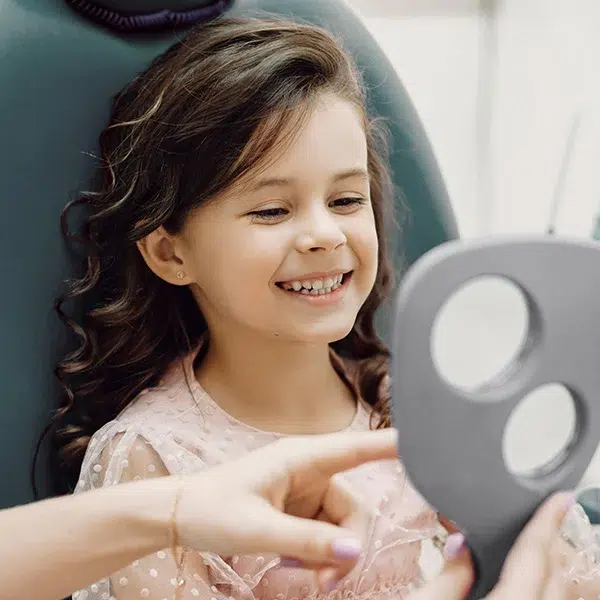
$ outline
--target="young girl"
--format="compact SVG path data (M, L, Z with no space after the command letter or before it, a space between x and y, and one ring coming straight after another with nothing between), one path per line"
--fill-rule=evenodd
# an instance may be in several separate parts
M61 415L69 422L60 436L66 466L78 467L85 452L76 492L142 478L197 471L222 463L289 434L314 434L388 426L387 350L374 331L373 316L390 289L390 274L382 232L391 190L379 124L365 115L365 92L351 60L329 34L318 28L275 19L222 19L200 26L156 60L115 98L110 124L100 137L103 179L100 190L77 201L91 209L83 231L89 252L86 273L73 283L69 296L88 306L80 324L60 313L82 339L81 347L62 361L57 370L69 397ZM353 526L364 549L357 567L342 581L332 581L327 592L321 592L311 571L295 568L276 556L220 556L177 548L177 539L166 540L164 549L78 593L79 600L176 599L292 600L323 597L351 599L403 598L420 579L419 562L422 541L437 532L437 517L407 482L401 465L392 461L361 466L344 476L350 489L362 498L364 513ZM356 546L339 547L340 556L352 557ZM227 521L229 507L224 497L221 519Z

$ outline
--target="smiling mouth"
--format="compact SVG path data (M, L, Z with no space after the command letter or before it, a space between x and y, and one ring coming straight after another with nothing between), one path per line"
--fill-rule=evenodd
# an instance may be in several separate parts
M304 280L299 280L284 282L277 282L276 285L281 289L287 292L306 295L317 296L331 294L348 283L354 271L350 271L346 273L320 279Z

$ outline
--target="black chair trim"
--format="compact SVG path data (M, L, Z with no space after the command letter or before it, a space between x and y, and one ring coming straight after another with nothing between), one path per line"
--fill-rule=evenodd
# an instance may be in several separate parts
M197 23L212 20L227 11L233 4L234 0L216 0L210 4L198 8L180 11L174 11L167 9L151 13L141 14L125 14L97 5L91 0L66 0L67 4L73 9L87 19L114 31L121 32L146 32L169 31L179 28L190 27Z

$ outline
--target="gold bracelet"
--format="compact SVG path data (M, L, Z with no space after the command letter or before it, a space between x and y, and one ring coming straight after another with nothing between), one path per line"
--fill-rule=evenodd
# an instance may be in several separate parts
M176 582L174 600L180 600L181 596L181 592L185 582L183 578L183 571L185 552L184 548L181 551L180 556L178 556L179 534L177 524L177 514L183 490L183 478L181 474L176 475L177 483L177 487L175 493L170 521L170 536L171 548L176 567Z

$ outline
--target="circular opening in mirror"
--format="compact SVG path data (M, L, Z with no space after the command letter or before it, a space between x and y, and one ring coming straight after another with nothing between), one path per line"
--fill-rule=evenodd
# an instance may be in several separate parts
M504 433L503 446L504 460L509 471L516 476L529 477L545 474L566 457L567 450L574 441L577 429L577 420L575 403L569 391L562 384L552 383L537 388L522 399L510 416Z
M529 325L529 313L526 299L520 288L509 280L498 276L486 276L471 280L456 291L443 306L436 317L432 330L431 347L433 361L440 375L452 386L471 392L490 383L514 363L526 343Z

